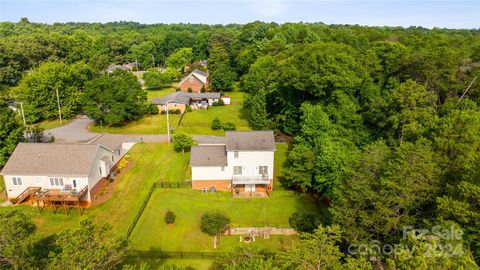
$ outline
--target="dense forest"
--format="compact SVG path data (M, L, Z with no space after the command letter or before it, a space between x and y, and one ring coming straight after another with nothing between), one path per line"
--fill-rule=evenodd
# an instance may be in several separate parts
M364 268L365 261L354 261L353 257L364 256L372 266L386 265L392 269L476 269L475 261L480 262L480 82L480 30L463 30L335 25L316 23L289 23L283 24L255 22L244 25L142 24L127 22L101 24L95 23L37 24L24 19L17 23L0 23L0 95L4 101L23 101L28 110L27 121L32 122L56 117L56 107L43 99L47 87L36 87L49 80L56 81L52 85L70 89L61 96L66 116L75 115L81 108L83 96L96 87L91 81L103 82L100 73L110 64L138 61L145 69L162 66L177 67L207 58L212 90L229 91L236 81L246 94L244 105L248 110L253 129L271 129L292 137L293 141L284 169L283 186L316 196L319 202L329 206L329 214L321 217L322 227L302 244L290 249L290 266L296 269L318 269L297 263L326 259L328 269L339 266ZM414 261L405 259L406 250L402 249L397 257L375 249L360 255L349 255L349 244L403 245L407 242L417 248ZM405 227L419 229L446 228L464 231L461 239L406 237ZM452 245L453 241L462 245L463 254L456 256L427 256L428 245ZM0 131L1 140L20 138L19 125L11 125ZM312 247L329 241L334 243L322 254L312 254ZM0 140L0 164L13 149ZM1 118L11 118L3 108ZM62 74L52 78L44 74Z

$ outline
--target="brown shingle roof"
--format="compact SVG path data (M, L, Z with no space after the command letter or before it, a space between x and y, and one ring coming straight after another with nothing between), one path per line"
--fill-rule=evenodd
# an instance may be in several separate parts
M194 146L191 148L190 165L193 166L220 166L227 165L227 159L226 155L225 146L219 146L213 145L215 146Z
M227 131L226 134L226 151L245 150L249 150L253 151L258 150L269 150L271 151L276 149L274 136L273 131Z
M39 143L19 143L6 164L2 170L2 174L16 175L40 175L87 176L89 173L98 152L99 145L83 144L61 144Z

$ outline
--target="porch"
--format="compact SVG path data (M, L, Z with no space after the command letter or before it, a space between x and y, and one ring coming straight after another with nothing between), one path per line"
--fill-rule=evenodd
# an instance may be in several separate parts
M51 207L53 212L55 214L61 206L67 216L73 206L73 208L78 208L80 214L83 214L83 210L87 207L89 202L81 200L87 194L88 190L88 186L86 186L79 191L75 190L45 189L40 189L31 195L31 199L32 205L36 204L40 212L46 207Z
M270 184L256 184L252 185L248 184L233 184L232 187L232 197L237 198L268 198L271 191L271 187Z

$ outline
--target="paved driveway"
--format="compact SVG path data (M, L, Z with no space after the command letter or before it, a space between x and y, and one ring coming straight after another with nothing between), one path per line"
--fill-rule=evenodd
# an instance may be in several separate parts
M63 126L57 128L51 129L45 131L45 135L49 136L53 135L55 139L63 142L72 143L86 143L92 141L96 138L102 134L91 132L87 129L94 121L83 115L78 116L69 123ZM167 135L163 134L154 135L150 134L130 134L126 135L116 134L111 134L108 136L115 136L122 137L126 142L129 141L160 142L167 142Z

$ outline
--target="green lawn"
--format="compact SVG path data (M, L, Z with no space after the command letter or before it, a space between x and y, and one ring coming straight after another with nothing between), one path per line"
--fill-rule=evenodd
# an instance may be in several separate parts
M233 198L229 192L221 192L205 194L198 190L184 189L156 189L148 205L138 223L131 237L135 249L158 249L172 251L213 251L213 238L200 231L200 219L203 213L210 211L221 211L231 218L231 227L261 227L265 226L282 227L289 227L288 219L293 212L301 210L306 211L316 211L316 207L312 198L307 195L297 195L290 191L277 190L273 192L269 198L253 198L249 199ZM293 237L279 236L272 236L271 239L259 239L253 244L272 251L278 250ZM239 236L224 236L217 251L226 251L239 244ZM173 227L167 226L163 219L164 213L170 209L176 214L176 221Z
M274 189L283 189L283 188L280 181L281 175L281 171L288 153L288 146L289 145L281 143L283 144L278 143L280 144L276 144L276 150L274 160L274 174L273 185Z
M138 267L143 263L147 263L151 268L151 270L164 269L165 266L174 264L179 267L190 269L201 270L208 270L212 267L214 260L212 259L149 259L145 258L139 259L129 259L127 258L124 264L135 265Z
M113 197L109 200L101 205L86 209L84 215L91 217L95 222L102 223L107 222L113 225L114 230L118 232L126 232L139 208L147 194L151 186L154 181L177 181L187 178L189 154L184 154L173 152L172 145L164 144L137 143L129 152L132 164L128 170L122 177L118 179L114 191ZM77 209L72 209L69 216L65 215L61 209L54 215L50 208L45 208L40 214L36 208L26 205L14 207L23 211L32 218L38 227L38 232L44 235L49 235L68 228L77 227L79 220L79 214ZM0 211L4 211L11 207L0 207Z
M185 114L181 123L178 129L190 134L201 135L223 135L226 133L222 130L211 130L211 122L217 117L223 122L231 122L236 125L237 130L251 130L248 120L248 112L242 106L244 92L234 91L232 92L226 92L225 95L230 96L232 104L223 106L215 107L211 106L206 110L196 110Z
M157 114L155 115L148 115L137 121L129 123L123 126L114 126L110 127L106 126L94 125L90 126L90 130L93 132L104 133L115 133L126 134L130 133L149 134L167 134L167 119L166 115L162 114ZM170 114L169 117L170 125L172 129L175 129L177 125L181 115L176 115Z
M150 100L153 98L162 97L175 92L175 90L173 87L169 87L167 88L158 89L152 90L146 90L148 99Z
M3 195L5 191L5 184L4 179L2 175L0 175L0 193ZM0 196L0 203L4 202L5 200L6 199L2 199L4 198Z
M59 120L60 119L55 119L51 120L44 120L33 125L36 126L37 126L46 130L47 129L51 129L59 127L64 125L70 122L71 120L72 119L63 120L61 124Z

